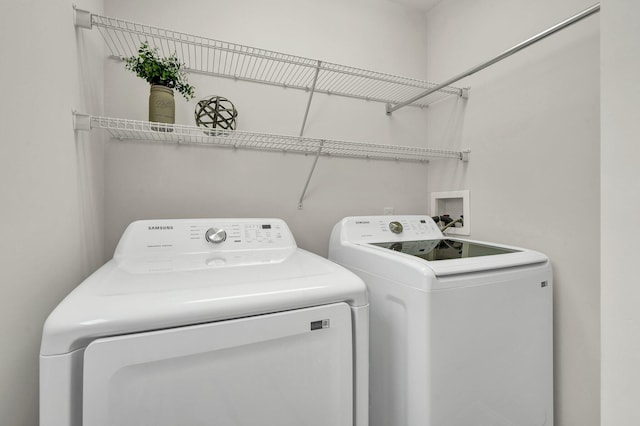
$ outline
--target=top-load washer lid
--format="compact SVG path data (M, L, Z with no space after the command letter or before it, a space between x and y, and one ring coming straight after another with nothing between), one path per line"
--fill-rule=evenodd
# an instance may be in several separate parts
M428 261L436 261L477 257L499 255L503 254L520 252L521 250L511 248L501 247L491 245L467 240L451 239L446 239L412 241L403 241L376 243L372 243L372 245L415 256Z
M84 347L95 338L209 322L289 310L338 302L346 302L353 306L367 305L366 287L357 276L328 260L298 248L288 226L280 219L192 219L188 220L159 220L134 222L125 231L113 258L69 294L50 315L44 326L41 355L49 355L65 353Z
M401 283L409 274L412 269L418 275L432 275L438 277L548 262L547 256L534 251L508 246L455 238L445 238L433 220L429 216L411 215L409 216L384 216L346 217L334 227L330 244L330 258L338 263L353 267L367 268L370 272L384 276L396 274ZM400 272L398 268L391 268L389 261L399 265L405 265L406 269Z

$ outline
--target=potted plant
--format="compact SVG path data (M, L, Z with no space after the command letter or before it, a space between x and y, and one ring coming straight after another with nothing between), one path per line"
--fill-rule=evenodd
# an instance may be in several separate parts
M175 104L173 90L174 88L188 100L194 97L194 87L188 84L184 64L179 61L175 53L168 57L160 57L157 48L150 48L145 40L138 50L138 55L122 59L126 62L126 69L133 71L137 76L142 78L151 84L149 102L149 121L174 124L175 120Z

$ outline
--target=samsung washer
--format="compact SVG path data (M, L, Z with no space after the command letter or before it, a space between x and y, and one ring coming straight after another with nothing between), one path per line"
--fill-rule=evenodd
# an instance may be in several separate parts
M552 271L548 258L541 253L520 248L445 237L429 216L371 216L346 218L333 227L328 258L352 270L364 280L369 290L370 306L370 426L553 426L552 298Z
M45 322L40 355L40 426L173 426L177 425L246 426L270 425L287 426L367 426L368 304L365 285L357 276L330 261L298 248L285 222L275 219L198 219L137 221L127 228L111 260L81 284L61 302Z

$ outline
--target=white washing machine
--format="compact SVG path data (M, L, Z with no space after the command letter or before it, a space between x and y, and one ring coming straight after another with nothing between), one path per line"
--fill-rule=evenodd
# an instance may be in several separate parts
M373 216L345 218L334 227L330 240L329 258L353 271L365 281L369 290L370 316L370 426L553 426L552 296L552 271L548 258L540 253L524 249L461 239L444 237L429 216Z
M289 426L367 425L368 353L368 304L365 284L356 275L327 260L298 248L285 222L275 219L142 220L128 226L112 259L65 298L45 322L40 355L40 426L261 426L266 425Z

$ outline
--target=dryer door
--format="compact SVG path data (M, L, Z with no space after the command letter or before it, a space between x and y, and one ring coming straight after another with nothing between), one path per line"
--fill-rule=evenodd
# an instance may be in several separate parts
M91 343L85 351L83 377L83 426L255 426L259 425L288 426L344 426L353 424L352 335L350 308L345 302L329 305L199 325L99 339Z

